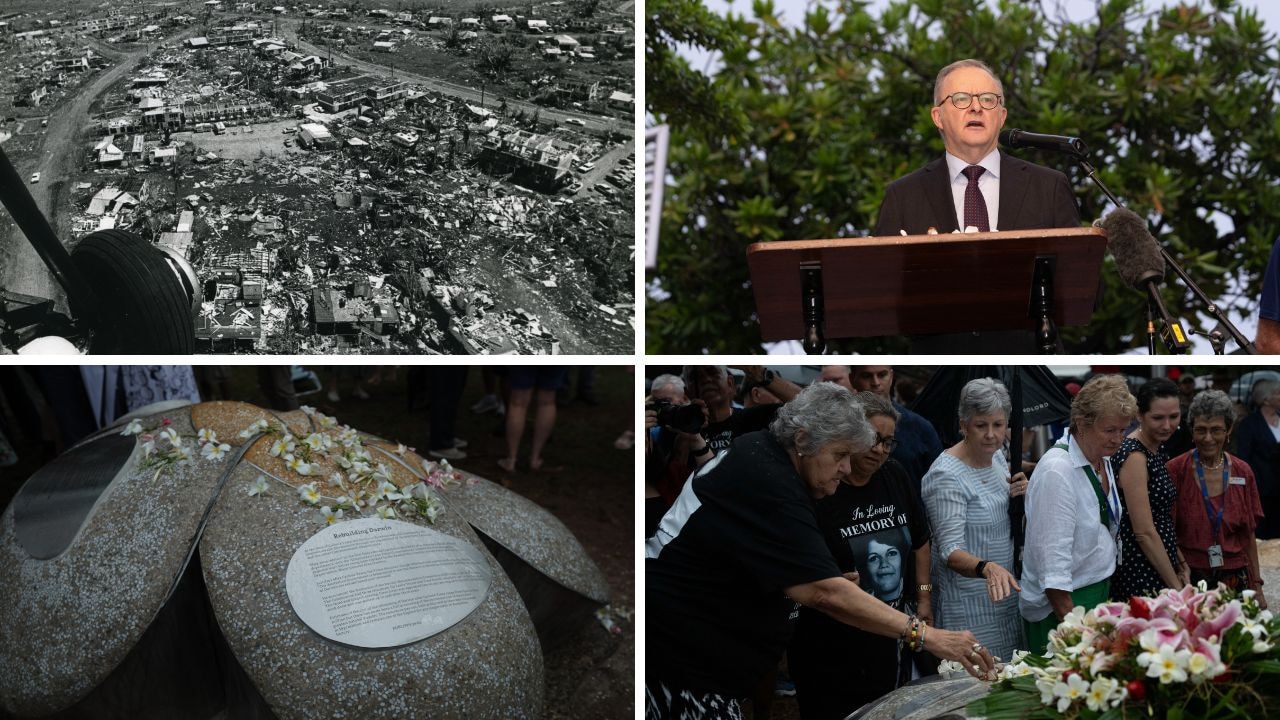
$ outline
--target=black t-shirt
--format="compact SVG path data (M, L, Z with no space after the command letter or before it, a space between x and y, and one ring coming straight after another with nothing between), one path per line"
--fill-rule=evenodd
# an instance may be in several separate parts
M819 525L827 546L843 572L859 571L861 588L898 609L915 606L916 584L914 552L931 539L927 513L905 468L890 458L862 488L841 483L834 494L816 503ZM804 713L805 717L846 716L865 702L895 689L899 671L897 639L867 633L839 622L812 608L802 608L794 637L788 649L789 668L800 692L806 695L800 704L832 709L826 712ZM815 694L828 696L813 702Z
M786 452L768 432L756 432L734 439L730 451L708 462L686 486L646 546L646 676L649 681L662 680L675 687L747 697L764 673L777 664L789 635L794 602L784 597L783 588L835 577L840 573L822 538L814 512L814 503Z
M700 432L709 445L716 454L729 447L733 439L752 432L765 430L775 417L782 404L767 404L745 408L733 407L730 416L723 421L707 423Z

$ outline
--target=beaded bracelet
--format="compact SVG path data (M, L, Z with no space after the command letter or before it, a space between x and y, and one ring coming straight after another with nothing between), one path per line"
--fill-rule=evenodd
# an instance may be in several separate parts
M928 624L914 615L909 616L907 626L902 636L910 650L917 652L923 651L925 644L924 634Z

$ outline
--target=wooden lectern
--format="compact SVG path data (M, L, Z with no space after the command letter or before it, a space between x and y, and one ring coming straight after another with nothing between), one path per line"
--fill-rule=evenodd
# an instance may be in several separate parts
M770 342L815 337L837 338L1008 330L1036 330L1049 321L1064 326L1086 325L1092 318L1107 238L1098 227L958 234L873 237L757 243L748 247L747 256L763 339Z

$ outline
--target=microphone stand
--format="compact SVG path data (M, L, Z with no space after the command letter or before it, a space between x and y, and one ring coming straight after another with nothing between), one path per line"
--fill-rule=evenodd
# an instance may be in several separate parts
M1258 354L1254 343L1245 337L1218 306L1195 282L1167 251L1161 242L1156 243L1165 262L1183 282L1186 287L1205 305L1206 312L1218 320L1245 354ZM1116 207L1125 207L1096 174L1096 170L1081 153L1072 153L1081 168L1085 170L1088 178L1101 190ZM1153 284L1148 283L1148 292L1161 315L1166 327L1166 333L1171 333L1176 341L1181 335L1186 343L1180 325L1172 322ZM1222 346L1214 345L1215 354L1222 354ZM1168 343L1170 338L1166 335L1163 339Z

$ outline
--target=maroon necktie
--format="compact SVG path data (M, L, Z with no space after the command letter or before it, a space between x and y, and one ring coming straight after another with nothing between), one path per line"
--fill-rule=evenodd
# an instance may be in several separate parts
M978 180L986 169L980 166L972 165L965 168L962 172L968 179L968 184L965 191L964 202L964 217L963 228L975 227L981 232L990 232L987 206L979 187Z

